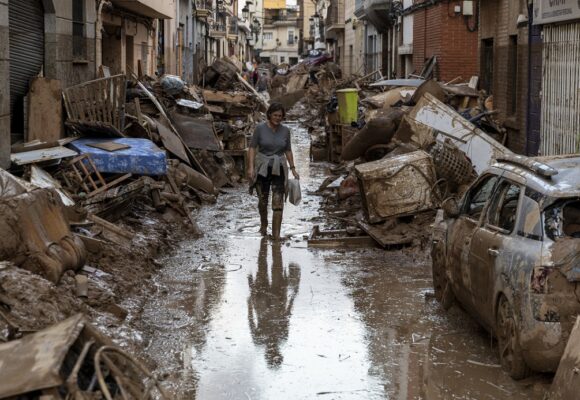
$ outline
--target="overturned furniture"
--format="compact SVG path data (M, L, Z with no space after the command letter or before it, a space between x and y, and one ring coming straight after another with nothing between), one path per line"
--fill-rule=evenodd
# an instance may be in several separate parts
M363 164L357 165L355 170L359 183L363 201L364 210L369 223L381 222L390 217L410 215L435 208L437 204L437 197L433 191L436 185L436 174L430 155L421 150L414 152Z
M32 272L37 273L54 282L58 282L63 272L69 269L77 269L83 266L86 258L86 251L82 241L71 233L63 212L63 206L59 195L56 190L39 188L17 178L0 168L0 259L11 261L15 264Z
M100 398L111 400L115 398L136 399L168 398L163 391L158 382L144 366L132 357L112 344L109 339L101 334L87 323L81 313L66 320L34 334L28 335L21 339L8 342L0 345L0 396L11 400L36 398L85 400Z
M118 137L123 136L124 122L124 114L126 87L126 78L124 74L93 80L65 89L63 93L65 107L68 115L67 125L79 133L93 133L98 132L106 136Z

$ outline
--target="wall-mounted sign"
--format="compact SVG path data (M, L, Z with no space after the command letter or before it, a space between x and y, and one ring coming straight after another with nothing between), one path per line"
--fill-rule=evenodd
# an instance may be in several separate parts
M534 0L534 10L533 21L534 25L545 24L580 19L580 0Z

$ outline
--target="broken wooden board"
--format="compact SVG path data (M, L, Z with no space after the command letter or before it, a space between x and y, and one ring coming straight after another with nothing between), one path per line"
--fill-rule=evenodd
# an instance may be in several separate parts
M28 131L27 140L29 141L38 139L42 141L54 141L59 139L62 135L63 130L62 115L62 92L60 80L39 77L32 79L29 92L27 96L28 100Z
M207 176L207 173L202 165L192 152L185 145L182 138L179 135L177 131L170 121L168 116L160 102L157 99L139 80L137 83L140 89L148 96L151 101L155 106L161 115L162 118L160 120L166 124L169 129L165 131L170 133L174 136L174 138L167 135L174 144L176 139L180 141L182 146L181 146L187 157L183 161L190 165L194 167L200 172ZM177 148L179 146L176 145L173 147Z
M223 107L209 104L206 105L207 110L211 113L222 114L226 111L225 110Z
M73 142L79 138L77 137L69 137L67 138L59 139L55 141L43 142L39 140L34 140L29 142L17 144L11 146L11 153L19 153L31 151L36 150L45 149L54 147L63 146Z
M246 94L240 93L235 93L235 94L219 91L203 90L202 94L206 102L213 103L243 103L248 102L248 98Z
M13 154L10 155L11 161L17 165L24 165L33 163L37 163L46 161L63 159L64 158L73 157L77 155L77 152L62 146L55 147L29 151Z
M114 233L120 236L129 240L132 240L135 235L133 232L130 232L122 228L117 225L103 219L93 214L89 214L87 218L91 221L97 224L105 229Z
M291 76L286 85L286 89L287 93L291 93L300 90L304 89L305 85L309 78L309 75L305 74L301 75L297 74Z
M112 152L124 149L128 149L132 147L131 146L126 144L110 141L108 142L92 143L88 143L87 146L88 146L100 149L107 151Z
M360 235L361 231L358 235L349 235L346 230L337 230L321 231L318 225L315 225L307 241L308 247L329 248L360 247L375 247L375 241L370 236L364 235Z
M212 151L221 151L222 147L221 142L215 133L212 120L209 120L204 117L196 117L176 112L172 112L171 117L174 122L174 125L180 134L187 147L197 149L204 149Z
M186 150L181 140L177 136L170 128L166 126L166 122L164 123L158 120L155 120L158 132L161 138L162 143L166 149L184 162L190 165L190 161Z
M382 226L374 226L361 221L358 222L359 227L377 242L381 247L385 249L395 247L411 245L414 239L413 235L399 234L393 234L382 229L381 230Z
M239 82L243 85L253 94L254 94L261 105L261 111L265 112L268 108L269 106L269 102L267 101L261 96L259 94L252 85L251 85L238 73L236 73Z

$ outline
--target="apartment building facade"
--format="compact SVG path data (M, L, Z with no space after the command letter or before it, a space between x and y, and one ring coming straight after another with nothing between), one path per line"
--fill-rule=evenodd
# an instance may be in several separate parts
M299 55L298 51L299 45L299 13L297 7L287 8L285 1L277 0L267 0L264 4L262 40L262 46L260 54L260 61L275 64L279 64L286 63L292 65L297 63L299 59Z

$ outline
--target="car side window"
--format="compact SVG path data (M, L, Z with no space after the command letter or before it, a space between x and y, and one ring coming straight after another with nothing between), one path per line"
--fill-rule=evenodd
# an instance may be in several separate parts
M542 240L543 236L542 222L540 206L537 201L532 198L528 195L528 190L526 190L525 194L522 198L522 203L520 209L516 233L521 236L536 240Z
M484 179L468 193L464 206L463 213L474 219L479 220L482 212L487 201L490 197L498 179L498 177L493 175Z
M512 233L515 227L518 213L518 209L521 191L520 186L519 186L506 181L502 182L493 196L488 210L486 223L502 230L507 234Z

